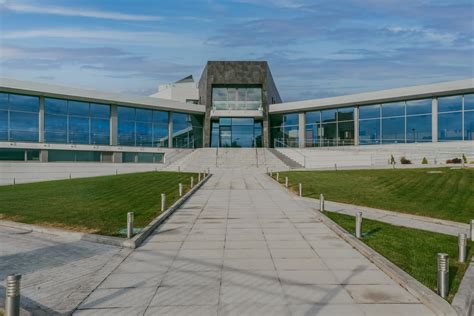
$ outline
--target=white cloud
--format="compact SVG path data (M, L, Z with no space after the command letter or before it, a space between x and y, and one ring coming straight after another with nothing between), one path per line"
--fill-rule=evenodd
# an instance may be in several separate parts
M54 15L88 17L93 18L117 20L136 21L154 21L161 20L162 17L146 15L141 15L129 14L117 12L78 8L72 8L52 6L39 6L28 4L11 3L7 0L0 0L0 4L2 5L7 9L11 11L23 13L49 14Z
M202 44L203 40L197 38L192 36L180 34L164 32L147 32L125 31L105 29L64 28L50 28L46 29L32 29L17 31L5 31L0 34L0 38L11 40L37 38L59 38L67 40L81 40L117 42L125 42L129 44L146 44L152 46L178 47L183 48L184 46L188 47Z

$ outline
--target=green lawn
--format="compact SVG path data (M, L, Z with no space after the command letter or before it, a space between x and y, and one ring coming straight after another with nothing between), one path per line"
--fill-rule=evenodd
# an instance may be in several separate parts
M5 186L0 186L0 218L26 223L57 227L92 233L115 236L119 235L118 230L126 227L127 212L135 211L135 227L144 227L160 213L161 201L161 193L166 193L168 207L178 199L178 184L182 181L185 191L189 190L190 178L192 175L196 184L198 175L190 173L164 172L147 172L140 173L43 182Z
M363 219L362 230L362 241L432 290L436 292L437 280L437 253L445 253L449 254L449 267L450 283L448 301L451 302L458 288L468 264L467 263L461 264L457 262L458 252L458 244L457 237L396 226L372 220ZM353 233L355 230L355 217L336 213L325 212L326 215L349 232ZM473 254L473 243L469 241L468 248L468 258L471 258Z
M327 200L377 208L467 223L474 218L474 169L461 169L437 168L435 169L400 169L366 170L312 171L297 171L280 173L280 182L284 183L284 176L288 177L293 190L297 190L298 183L302 182L304 196L318 199L321 192Z

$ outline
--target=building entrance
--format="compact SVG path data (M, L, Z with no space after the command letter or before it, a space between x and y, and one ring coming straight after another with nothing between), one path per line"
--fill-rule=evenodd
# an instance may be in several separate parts
M240 148L253 147L262 147L262 121L258 121L253 118L238 118L227 117L223 118L220 118L219 121L212 121L211 147L236 147Z

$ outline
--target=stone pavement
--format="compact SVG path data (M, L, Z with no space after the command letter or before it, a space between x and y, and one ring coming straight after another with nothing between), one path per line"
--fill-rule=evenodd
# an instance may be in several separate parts
M325 210L331 212L339 213L354 216L358 210L363 212L363 217L366 218L394 225L412 228L455 236L458 236L459 233L466 233L469 237L470 224L466 224L438 219L396 212L349 204L330 201L325 200ZM303 198L297 198L309 207L315 210L319 210L320 208L319 199Z
M87 298L79 307L74 315L432 315L431 311L318 220L313 210L294 198L276 183L263 174L233 170L217 173L159 228L149 238L142 246L129 255Z
M21 304L34 314L49 315L71 313L77 306L126 256L131 251L126 249L83 241L74 240L63 237L27 231L0 226L0 297L4 299L5 291L5 280L7 275L17 273L22 274L21 287Z

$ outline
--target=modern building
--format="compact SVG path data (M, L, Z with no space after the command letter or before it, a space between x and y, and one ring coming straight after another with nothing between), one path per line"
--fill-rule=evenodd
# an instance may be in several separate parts
M197 86L191 76L167 85L162 85L157 93L149 97L114 94L47 84L7 79L0 79L0 160L8 160L53 162L57 161L134 162L162 163L166 153L173 148L226 147L300 147L361 146L376 144L397 144L431 142L474 141L474 78L463 80L305 101L282 103L267 62L261 61L209 61L206 66Z

